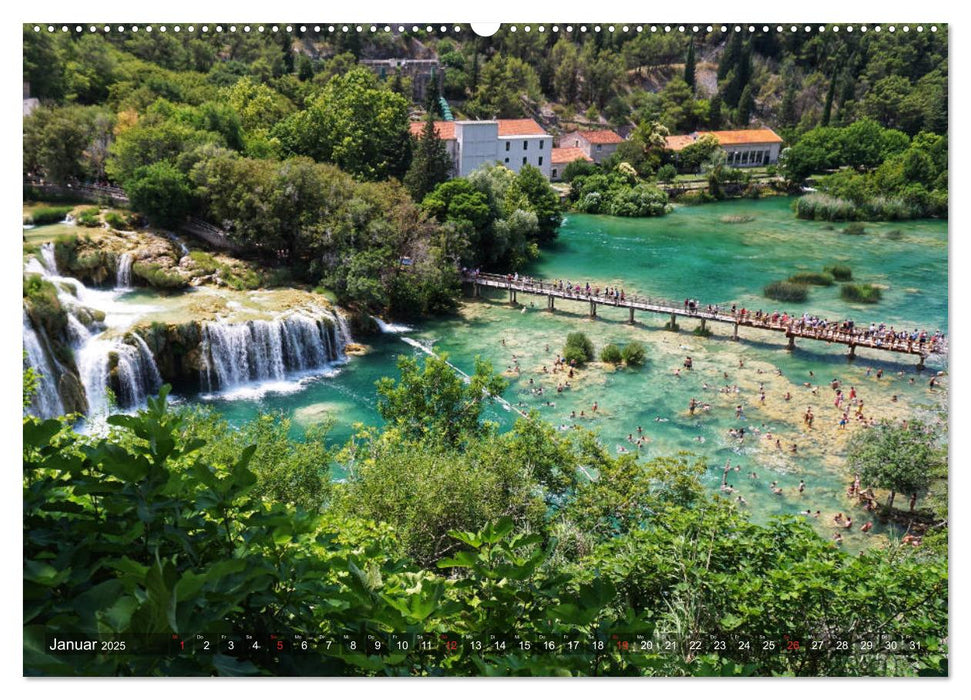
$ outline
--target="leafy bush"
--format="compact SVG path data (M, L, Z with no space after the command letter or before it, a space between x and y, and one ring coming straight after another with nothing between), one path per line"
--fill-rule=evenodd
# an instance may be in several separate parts
M646 351L644 346L641 342L634 340L625 345L622 350L622 357L625 363L629 366L642 366L646 360Z
M841 264L836 264L829 266L824 267L825 272L830 274L835 281L848 281L852 279L852 271L849 266Z
M606 345L601 349L600 356L601 362L615 364L621 363L623 358L620 348L615 344L611 343Z
M77 223L86 227L98 227L101 225L100 210L96 207L89 207L80 211L77 217Z
M675 198L677 202L684 205L695 205L708 203L716 201L716 198L705 190L696 190L698 191L687 192Z
M118 230L127 230L131 228L131 226L128 219L116 212L111 211L106 213L104 218L106 223L112 228Z
M841 230L842 233L850 235L862 235L866 233L866 228L862 223L858 222L854 222L849 224Z
M774 281L765 286L762 293L767 297L778 301L803 302L807 300L808 296L808 286L805 284L794 283L789 281Z
M841 298L847 301L862 303L877 303L882 297L882 292L880 288L870 284L842 284L840 292Z
M563 352L564 358L569 362L580 364L593 360L594 356L594 348L592 343L588 337L581 332L573 332L568 335Z
M567 164L563 171L562 176L563 181L568 182L572 182L575 178L594 174L598 168L594 163L582 159L578 159Z
M61 206L59 207L44 207L38 208L24 217L24 223L39 226L52 224L62 222L69 213L73 210L73 206Z
M194 267L202 273L207 275L215 272L220 268L220 264L210 253L203 251L190 251L189 257Z
M659 168L656 174L656 178L658 182L665 182L665 183L673 181L677 175L677 170L673 164L665 164Z
M138 262L133 265L132 271L135 276L141 279L150 286L157 289L166 290L182 289L188 285L187 280L185 279L175 271L167 269L156 263L150 263Z
M805 284L821 286L832 286L835 276L827 272L800 272L791 276L787 281L797 284Z

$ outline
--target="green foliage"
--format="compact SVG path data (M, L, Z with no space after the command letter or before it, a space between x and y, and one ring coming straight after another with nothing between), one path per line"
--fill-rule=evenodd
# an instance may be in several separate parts
M23 121L23 168L25 174L42 175L50 182L62 184L77 180L103 178L105 161L115 119L111 112L101 107L70 106L66 107L41 106Z
M428 438L451 446L471 437L481 435L486 428L479 420L485 402L502 393L507 383L499 376L493 374L489 363L476 357L474 371L466 383L449 364L446 356L428 356L422 369L414 358L402 356L397 360L401 377L397 382L387 377L377 382L378 410L385 422L396 427L406 439Z
M646 352L645 348L641 342L635 340L627 343L622 350L622 358L626 365L631 366L642 366L646 360Z
M332 454L324 441L332 421L317 425L303 432L299 439L292 438L292 420L280 413L265 413L239 427L233 428L213 411L198 410L185 413L185 440L198 440L206 444L198 450L199 457L218 469L231 469L239 457L251 445L255 445L248 466L257 479L250 493L270 504L285 504L313 512L322 511L330 496L332 487L328 467Z
M571 332L567 337L563 352L563 356L568 363L580 365L593 360L595 356L593 344L587 336L581 332Z
M775 281L766 285L763 289L763 294L768 298L780 301L799 302L805 302L808 298L808 285L803 283L796 283L789 281Z
M841 284L840 293L841 298L849 302L866 303L878 303L882 297L882 292L880 288L870 284Z
M126 189L133 207L144 213L152 220L163 226L174 227L183 221L191 208L191 191L188 178L174 166L166 162L161 162L138 168L128 182Z
M561 179L565 182L571 182L578 177L593 175L597 170L597 165L585 159L579 158L566 165L561 174Z
M104 220L112 229L119 230L127 230L131 228L131 223L128 217L126 217L114 211L109 211L104 216Z
M413 157L409 169L404 178L403 183L413 198L417 201L421 200L439 184L447 181L453 169L453 163L443 142L439 137L435 128L433 114L428 114L421 135L417 142L413 147Z
M571 185L570 198L578 210L586 213L633 217L662 216L670 211L667 194L653 185L638 181L637 176L624 171L622 165L610 172L575 177Z
M829 266L824 267L825 272L830 274L835 281L847 281L852 280L852 270L848 265L840 264L836 264Z
M606 363L619 364L623 361L621 350L617 345L610 343L601 347L600 356L600 361Z
M188 285L188 281L176 271L166 268L157 263L149 263L138 261L132 265L132 272L135 277L141 280L147 285L159 290L172 290L183 289Z
M668 163L663 165L657 170L656 176L657 182L672 182L675 178L677 174L677 171L674 165Z
M24 217L24 223L39 226L52 224L62 222L68 214L72 213L74 206L57 206L55 207L39 207L35 209L28 215Z
M828 272L800 272L793 275L788 278L788 282L796 284L804 284L822 286L831 286L836 276Z
M402 178L406 174L410 161L411 142L408 129L408 103L403 97L379 85L374 75L368 69L356 68L347 73L331 78L321 90L307 99L306 108L291 115L272 128L271 137L279 140L283 154L308 156L319 162L334 163L343 170L367 180L382 180L392 177Z
M856 433L852 436L847 458L847 467L854 472L858 472L864 488L870 486L891 491L887 506L892 508L896 493L921 496L927 492L933 475L946 457L946 447L942 448L936 433L929 425L917 420L908 420L901 425L885 419L876 425Z
M100 209L96 207L89 207L79 211L76 220L79 225L92 228L95 227L100 227L101 221Z
M854 222L849 224L841 230L842 233L850 235L864 235L866 232L866 228L862 223L858 222Z

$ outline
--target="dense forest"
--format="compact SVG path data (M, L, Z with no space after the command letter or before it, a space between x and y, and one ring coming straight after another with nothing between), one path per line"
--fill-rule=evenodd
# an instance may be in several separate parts
M386 426L363 429L341 449L328 448L321 428L292 443L288 419L268 414L235 431L208 410L167 407L165 392L136 415L112 415L107 435L82 435L61 421L24 418L24 668L28 674L62 674L607 675L935 675L947 672L946 447L921 425L885 425L861 438L853 457L872 482L927 494L926 512L937 524L918 549L903 544L852 555L818 536L807 522L790 516L755 525L736 502L710 492L699 481L706 467L685 455L641 462L632 454L613 457L585 430L563 435L531 415L503 434L481 417L483 405L505 382L481 362L467 384L438 356L400 360L401 379L378 382L378 407ZM275 631L341 642L300 654L245 650L232 654L103 655L85 660L48 654L44 633L54 624L65 638L140 633L268 638ZM436 639L430 648L365 650L368 637L389 646L395 633L398 640ZM675 652L638 648L636 639L669 640ZM332 459L348 476L332 483L325 465ZM882 651L869 654L863 642L875 642ZM784 649L787 640L802 640L802 647Z

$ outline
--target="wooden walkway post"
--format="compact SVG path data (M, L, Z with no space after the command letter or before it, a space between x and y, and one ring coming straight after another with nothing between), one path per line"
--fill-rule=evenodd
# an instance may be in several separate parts
M629 322L627 322L631 325L634 325L635 321L635 310L633 306L629 308Z
M732 340L737 341L739 340L738 330L739 328L739 323L736 321L734 324L734 328L733 333Z
M548 297L548 303L547 310L551 312L555 311L554 301L554 297L550 294Z
M592 300L590 302L590 318L596 318L597 315L596 310L596 304L597 303Z
M787 350L792 351L795 349L795 335L790 332L792 331L787 331L788 344L787 345Z

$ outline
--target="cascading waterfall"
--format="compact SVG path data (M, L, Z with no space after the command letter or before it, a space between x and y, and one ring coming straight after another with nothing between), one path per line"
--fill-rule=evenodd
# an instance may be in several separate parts
M34 328L25 309L23 315L23 345L26 352L25 363L25 368L32 368L38 375L38 382L32 403L32 413L42 418L49 418L65 414L64 407L58 390L56 375L39 334Z
M203 387L210 391L224 390L250 383L285 380L287 374L313 372L345 359L344 348L350 337L349 329L344 318L328 311L298 312L275 320L255 320L237 323L208 322L203 325L202 338L205 367L202 378Z
M119 257L116 275L116 289L131 289L132 269L134 258L133 254L129 252L125 252Z
M47 273L54 275L58 275L58 270L55 255L53 243L47 242L42 245L40 250L41 252L43 266Z

